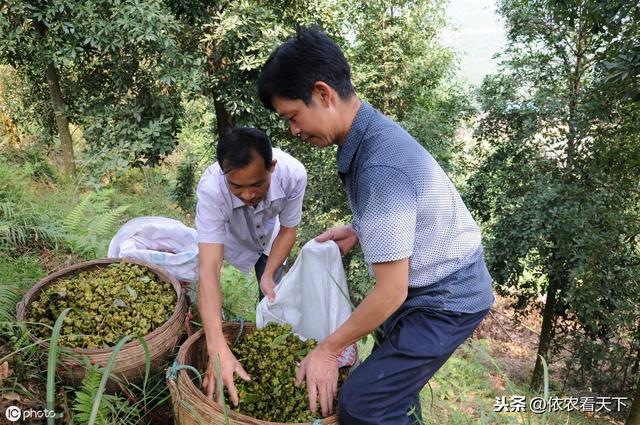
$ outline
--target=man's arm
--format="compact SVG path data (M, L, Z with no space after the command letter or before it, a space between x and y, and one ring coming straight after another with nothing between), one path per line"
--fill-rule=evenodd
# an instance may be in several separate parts
M296 227L290 227L280 226L279 231L272 245L268 260L263 273L260 283L260 289L264 295L268 297L269 301L273 302L275 299L274 287L275 289L274 275L278 268L281 267L288 256L295 242L297 233Z
M202 321L206 339L207 350L209 357L208 370L204 382L206 394L210 398L216 391L216 377L215 373L216 359L219 357L223 385L228 389L231 401L234 405L238 405L238 396L233 380L233 374L237 373L241 378L246 380L251 379L230 350L222 331L222 319L220 314L222 306L222 294L220 282L220 276L224 255L224 245L215 243L199 243L199 280L197 302ZM221 394L217 394L218 402L221 402Z
M348 320L333 333L323 340L302 362L297 378L297 384L301 383L306 374L309 396L310 410L315 411L317 407L315 397L319 396L323 417L333 412L333 400L337 393L337 379L338 373L336 359L341 352L348 346L374 330L396 311L405 300L408 292L409 259L405 259L383 263L376 263L372 265L376 279L376 283L371 291L354 311Z

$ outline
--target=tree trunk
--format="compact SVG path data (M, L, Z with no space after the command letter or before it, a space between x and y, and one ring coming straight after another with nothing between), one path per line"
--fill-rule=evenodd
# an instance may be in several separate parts
M71 134L69 127L69 121L66 115L66 107L60 86L58 72L53 63L49 63L46 70L46 76L50 92L54 113L56 124L62 147L63 153L63 166L66 175L72 177L76 176L73 145ZM46 27L41 21L34 21L34 26L41 37L44 37L46 33Z
M218 100L217 87L210 87L210 93L214 106L216 117L216 123L218 136L221 137L230 128L234 127L235 123L234 119L224 106L224 104ZM221 83L223 82L222 73L225 67L221 64L222 60L218 56L215 45L210 40L205 46L209 70L208 70L211 75L219 75Z
M531 388L534 392L539 390L542 386L544 369L541 357L547 360L549 349L551 345L553 327L555 319L555 305L559 286L560 288L559 276L552 276L550 279L545 306L543 314L543 319L537 354L531 381Z
M640 425L640 379L638 379L636 390L633 402L630 411L629 415L624 425Z
M576 61L573 75L569 76L570 84L570 91L568 123L569 132L568 133L568 141L566 150L567 154L567 167L570 176L572 172L578 133L578 125L577 121L578 117L578 106L579 98L582 86L581 81L584 72L586 40L586 34L581 29L578 33L576 43Z
M231 116L220 101L217 100L215 92L212 96L214 102L214 106L216 115L216 121L218 136L221 137L227 130L235 125L234 121Z
M563 272L564 262L554 254L551 260L551 272L549 278L549 286L547 292L547 298L543 315L543 320L537 355L531 382L531 389L536 392L542 387L544 371L542 357L547 361L552 339L553 330L555 319L555 308L559 291L566 284L567 278ZM575 67L572 75L568 75L570 96L568 106L569 111L568 118L568 130L566 151L566 167L565 178L569 186L572 182L573 176L574 159L578 134L577 122L579 98L582 87L581 80L584 72L585 58L586 34L581 27L577 34L576 45L576 57Z
M66 176L76 177L76 171L74 157L73 143L69 127L69 121L65 112L66 107L64 101L60 87L57 71L54 65L50 63L47 68L46 75L50 91L58 133L61 141L63 156L63 164Z

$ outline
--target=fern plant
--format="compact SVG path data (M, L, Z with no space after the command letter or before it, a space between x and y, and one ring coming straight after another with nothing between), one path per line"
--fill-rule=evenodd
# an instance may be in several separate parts
M74 413L74 423L81 424L88 424L90 418L94 400L100 384L101 378L101 374L96 366L90 365L86 369L86 374L79 389L75 393L75 399L73 403L72 409ZM111 417L115 415L115 396L109 395L103 395L100 402L96 423L102 425L111 424Z
M19 297L14 287L4 282L0 284L0 322L10 322L15 320L15 311L16 305L19 301Z
M87 361L86 368L86 374L81 383L80 388L76 390L72 410L74 414L72 423L79 425L88 425L89 423L94 402L100 386L103 370L95 365L90 365ZM97 425L111 425L128 423L133 424L137 423L140 415L136 406L132 405L126 400L116 395L106 394L102 394L99 405L95 423Z
M63 233L48 216L38 213L29 205L18 205L10 201L0 201L0 250L11 252L22 252L36 248L37 249L51 248L55 247L62 237Z
M66 240L74 252L87 257L93 257L105 254L111 236L116 232L120 219L130 206L128 205L111 208L112 188L86 194L61 223L66 234Z

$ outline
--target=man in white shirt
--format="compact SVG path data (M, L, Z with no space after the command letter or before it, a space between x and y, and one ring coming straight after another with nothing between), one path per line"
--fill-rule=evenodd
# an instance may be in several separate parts
M275 284L284 262L296 240L296 227L300 221L307 178L303 165L293 157L277 149L272 148L269 138L261 131L251 128L234 128L220 138L217 148L217 162L209 167L202 176L197 189L198 199L196 217L199 247L199 280L197 300L205 334L209 359L205 388L209 397L215 392L215 359L219 356L223 383L228 390L232 403L237 406L238 398L232 375L237 372L244 380L250 378L230 350L223 335L220 312L222 305L222 294L220 284L220 273L224 259L243 272L248 272L254 266L261 293L273 301Z

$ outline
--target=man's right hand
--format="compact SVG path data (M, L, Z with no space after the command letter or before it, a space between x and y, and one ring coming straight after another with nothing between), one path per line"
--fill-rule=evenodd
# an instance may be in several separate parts
M347 254L358 242L358 236L350 225L345 225L339 226L327 230L314 239L318 242L324 242L332 239L338 246L342 255Z
M222 382L223 386L227 388L231 402L234 406L238 405L239 400L236 388L233 381L234 373L237 373L243 380L248 381L250 377L236 358L226 344L217 351L210 351L209 356L208 369L203 382L204 391L207 397L211 398L215 394L217 403L222 403L222 394L217 392L216 365L216 360L219 356L220 362L219 368L221 372Z

